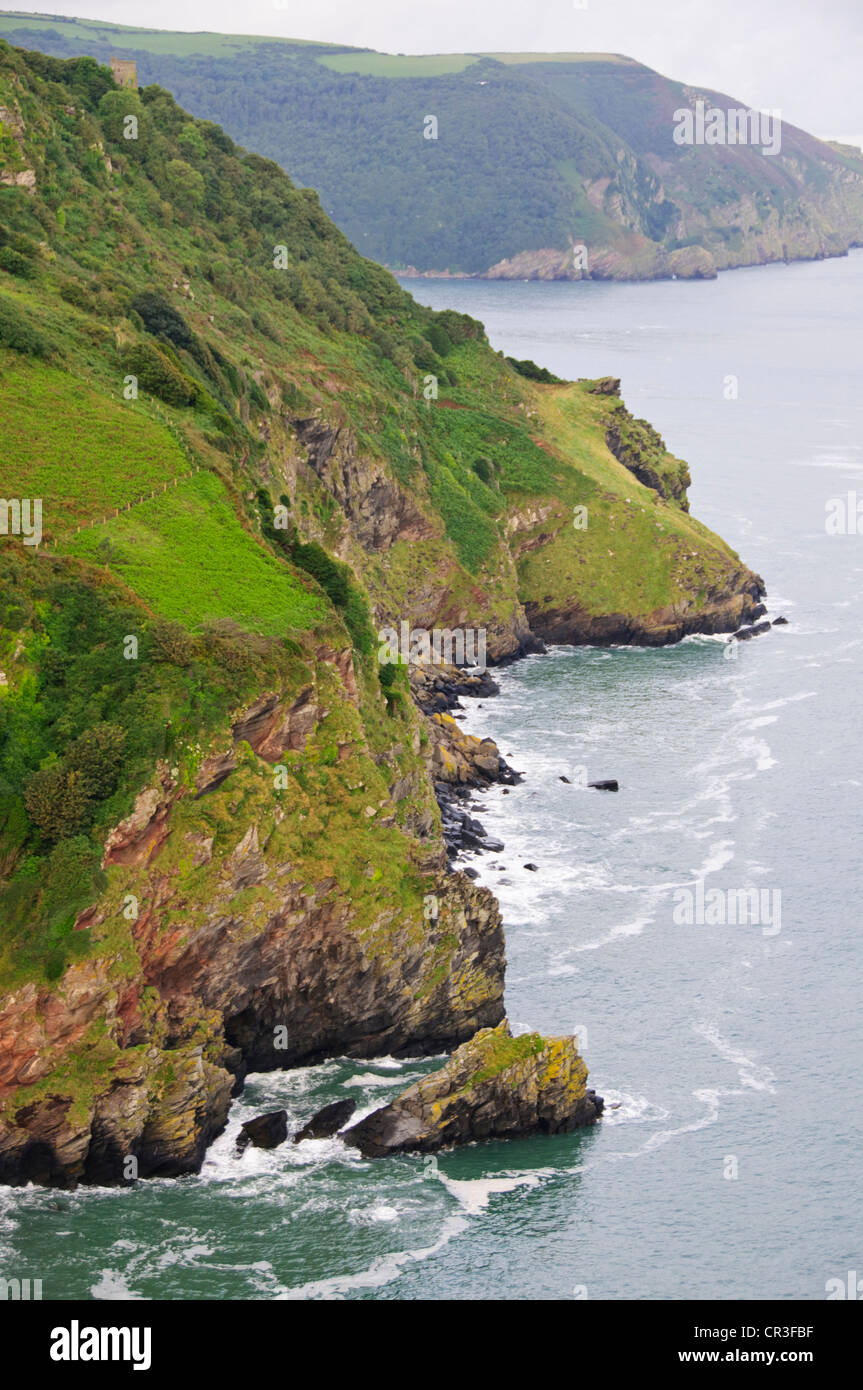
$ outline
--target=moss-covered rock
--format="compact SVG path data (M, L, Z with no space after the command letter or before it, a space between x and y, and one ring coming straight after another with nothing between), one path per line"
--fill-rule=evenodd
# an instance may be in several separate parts
M471 1040L460 1047L442 1069L410 1087L397 1099L344 1132L342 1137L368 1157L379 1157L402 1151L432 1151L451 1144L537 1133L559 1133L596 1122L603 1108L602 1099L586 1089L587 1069L572 1037L543 1038L538 1032L513 1036L505 1019L497 1027L480 1030Z

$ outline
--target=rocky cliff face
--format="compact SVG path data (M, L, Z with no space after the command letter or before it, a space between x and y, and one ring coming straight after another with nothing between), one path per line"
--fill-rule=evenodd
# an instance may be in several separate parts
M517 486L499 495L501 537L478 572L469 575L454 561L427 485L419 477L412 489L403 486L363 451L350 429L326 424L322 416L298 422L297 443L271 441L273 485L286 485L297 499L311 477L336 508L318 534L365 578L377 627L397 626L406 618L414 629L465 630L482 626L490 665L541 649L543 642L664 645L691 633L731 632L760 615L764 582L698 523L679 528L678 515L688 513L689 467L671 454L655 428L627 411L618 379L605 378L572 386L539 388L521 407L538 432L532 437L554 457L554 493L538 487L530 496ZM668 574L661 603L619 581L618 575L641 563L636 551L646 540L616 529L622 513L668 503L661 525L664 534L645 543L668 548ZM571 467L568 456L576 441L570 434L568 418L595 422L609 470L606 485L596 495L593 482ZM580 502L594 492L588 529L609 531L609 543L592 551L573 527L572 509L561 497ZM560 563L562 547L579 550L579 566L589 552L590 573ZM597 571L603 572L605 598L592 592ZM561 574L566 574L565 593L556 594ZM627 472L613 471L616 460Z
M534 631L547 642L569 645L598 645L629 644L645 646L664 646L680 641L685 636L696 633L713 634L732 633L737 628L753 622L765 612L763 581L742 565L730 583L704 590L698 603L688 600L654 609L643 615L621 613L592 614L577 600L557 606L527 602L526 610Z
M513 1037L506 1019L495 1028L483 1030L457 1050L442 1069L410 1087L392 1103L370 1115L342 1134L346 1142L359 1148L364 1157L380 1157L404 1151L430 1152L452 1144L538 1133L562 1133L597 1121L604 1102L586 1089L587 1069L571 1037L545 1038L535 1033Z
M303 856L291 820L340 814L341 786L321 782L315 812L294 806L290 820L272 793L273 766L294 755L312 767L335 678L347 696L354 673L334 654L312 686L292 695L264 694L232 722L227 750L204 753L194 781L183 784L165 764L124 821L106 838L105 863L110 885L104 899L80 916L76 927L93 937L93 957L70 967L56 985L27 983L0 1002L0 1182L117 1182L196 1171L248 1070L268 1070L316 1061L330 1055L417 1054L449 1050L503 1017L504 935L493 895L458 873L448 873L423 757L419 752L419 716L407 715L418 751L396 777L382 758L375 787L371 763L356 814L370 828L362 843L346 846L348 869L306 844ZM400 861L401 884L378 884L385 863L393 874Z

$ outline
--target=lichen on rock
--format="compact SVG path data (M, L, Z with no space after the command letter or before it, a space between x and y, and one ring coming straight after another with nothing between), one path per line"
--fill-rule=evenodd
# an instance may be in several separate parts
M594 1123L601 1113L604 1102L586 1087L588 1072L572 1037L543 1038L538 1032L513 1036L506 1018L497 1027L480 1030L470 1041L460 1046L441 1070L416 1083L390 1104L374 1112L343 1133L342 1138L370 1158L406 1151L430 1152L451 1144L540 1133L561 1133Z

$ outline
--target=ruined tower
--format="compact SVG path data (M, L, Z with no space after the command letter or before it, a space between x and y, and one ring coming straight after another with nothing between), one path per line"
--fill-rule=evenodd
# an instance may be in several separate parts
M119 86L137 89L136 61L119 59L111 56L110 65L115 82Z

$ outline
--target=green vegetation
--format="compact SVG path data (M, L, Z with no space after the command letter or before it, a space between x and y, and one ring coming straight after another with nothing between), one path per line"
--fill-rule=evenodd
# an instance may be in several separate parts
M0 103L8 113L2 166L33 170L33 186L0 185L0 408L0 493L42 501L42 544L28 549L15 534L0 537L0 980L59 979L68 963L104 950L118 973L139 968L122 902L145 883L149 863L102 865L106 839L144 792L176 796L158 868L190 892L165 924L184 930L202 921L221 884L216 850L211 868L193 862L185 836L209 830L222 856L236 847L238 819L259 825L261 842L308 883L351 900L351 919L369 949L387 951L390 931L422 932L424 844L415 837L436 815L404 669L376 663L378 626L417 612L468 613L471 625L510 635L520 603L575 597L591 612L643 612L725 582L738 566L724 545L685 514L681 467L645 424L620 414L619 403L494 353L475 319L419 307L382 268L356 253L308 189L296 189L276 164L237 148L217 124L190 118L161 87L119 91L98 62L16 52L0 42ZM266 691L314 710L314 732L284 754L290 788L274 791L272 766L241 743L229 790L195 798L196 778L210 755L224 756L231 724ZM272 905L273 888L247 885L230 900L240 914ZM631 471L643 462L659 473L668 501ZM574 533L571 507L590 503L590 531ZM99 921L85 926L80 916L99 902ZM137 119L137 140L124 138L128 116ZM423 386L431 375L440 393L427 401ZM616 418L620 458L607 444ZM392 802L393 783L412 789Z
M522 1062L541 1055L546 1050L546 1042L540 1033L526 1033L511 1037L502 1025L497 1028L487 1030L473 1041L477 1059L477 1069L470 1078L470 1085L475 1086Z
M541 382L545 384L562 384L562 379L550 373L548 369L540 367L530 359L519 360L510 357L506 359L514 369L522 376L528 379Z
M583 242L600 275L712 274L719 267L783 258L786 246L803 255L831 254L861 240L863 158L852 148L818 142L786 125L781 160L753 156L750 149L729 145L682 147L673 142L673 112L689 101L685 87L620 54L592 53L396 55L289 39L164 32L56 17L0 15L0 35L56 56L90 54L104 62L112 54L137 60L140 82L164 84L196 116L221 123L234 138L280 162L295 179L318 190L325 209L364 253L390 266L479 273L522 252L558 251L557 273L567 274L568 248ZM189 144L181 140L163 172L180 216L194 217L206 203L206 173ZM438 117L437 139L425 138L425 114ZM747 104L713 93L722 108ZM534 263L518 269L518 275L542 273Z
M276 559L248 536L229 501L223 482L215 476L202 472L135 506L106 525L84 530L71 541L71 550L97 564L104 560L152 608L167 620L181 622L193 632L221 619L234 620L246 631L268 635L284 635L296 629L309 629L324 618L324 606Z
M45 338L33 328L16 304L5 296L0 295L0 346L12 349L20 353L37 357L44 357L49 350Z
M478 61L477 57L472 55L423 55L411 56L356 52L322 57L317 61L336 72L389 78L436 77L452 73L460 73Z
M7 359L0 375L0 410L4 423L0 449L5 495L44 498L44 528L49 539L68 532L70 527L98 519L188 472L190 465L178 442L157 420L132 403L96 390L59 366L12 361Z

